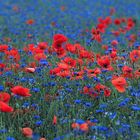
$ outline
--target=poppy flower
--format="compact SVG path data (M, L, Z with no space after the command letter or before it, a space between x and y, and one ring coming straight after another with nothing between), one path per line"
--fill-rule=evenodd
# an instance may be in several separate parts
M90 129L89 128L87 123L83 123L82 125L81 123L79 129L82 131L86 132Z
M65 56L67 55L65 54L67 54L65 49L61 47L62 48L60 48L56 50L55 51L58 57L61 58Z
M10 59L12 56L15 62L18 62L20 60L20 56L17 49L14 48L9 51L5 51L5 53L8 59Z
M0 46L0 52L4 52L8 50L8 45L3 44L1 45Z
M132 62L137 62L140 58L140 50L134 50L130 52L130 58Z
M109 97L111 94L111 90L110 90L106 88L104 88L104 95L105 97Z
M57 123L57 116L54 115L53 120L53 125L56 125Z
M114 69L112 68L110 60L108 56L103 56L97 59L97 64L103 68L111 71L112 70Z
M34 19L28 19L27 21L26 19L26 24L31 25L35 23Z
M132 71L134 70L132 68L127 66L123 66L122 68L123 74L124 77L128 78L132 78L133 76Z
M4 92L0 92L0 101L2 101L6 103L8 103L10 99L10 95L8 93Z
M93 34L93 36L91 40L95 40L99 42L100 44L102 41L101 34Z
M117 40L113 40L111 43L111 45L115 46L118 45L118 41Z
M71 75L70 71L68 70L65 70L61 71L55 75L62 77L66 77Z
M67 37L62 34L55 34L53 38L53 43L56 44L61 44L67 41L69 39Z
M0 101L0 111L3 112L12 112L13 110L13 108L4 102L2 101Z
M40 61L42 59L46 59L48 57L43 53L36 53L38 54L34 55L34 59L38 61Z
M48 47L48 43L46 42L39 42L38 45L39 48L43 50L47 48Z
M117 91L121 92L121 93L125 92L125 89L127 85L127 83L125 79L125 78L120 76L120 77L113 78L112 81L113 86L117 89Z
M48 139L42 138L38 139L41 140L46 140Z
M27 127L23 128L22 127L22 131L21 129L23 135L26 137L32 138L33 132L33 130L31 128Z
M64 63L61 63L61 62L57 64L59 68L63 70L67 70L71 68L68 64Z
M139 78L140 76L140 68L134 72L134 74L135 78Z
M71 53L75 54L76 52L76 47L73 45L69 43L67 43L66 46L66 50L70 52Z
M105 30L107 26L103 23L99 23L98 25L97 23L97 28L101 33L105 33Z
M34 73L35 72L35 68L25 68L25 71L29 73Z
M79 129L79 126L81 126L77 123L72 123L71 127L74 129Z
M49 74L52 75L56 75L56 74L61 72L61 68L60 67L56 67L56 68L50 70Z
M71 67L75 67L76 65L76 60L71 58L72 57L65 57L64 60L61 61L63 62L70 66Z
M112 34L117 37L120 35L120 31L112 31Z
M116 25L120 25L121 24L121 20L118 18L117 17L114 21L115 26Z
M30 89L22 87L23 86L16 86L12 88L11 89L12 93L18 95L25 97L30 97L31 96L30 91Z

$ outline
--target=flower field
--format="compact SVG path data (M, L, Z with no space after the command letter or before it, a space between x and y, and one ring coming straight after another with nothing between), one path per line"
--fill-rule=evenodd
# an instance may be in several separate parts
M139 0L75 0L18 0L2 0L0 3L0 92L0 140L140 140L140 5Z

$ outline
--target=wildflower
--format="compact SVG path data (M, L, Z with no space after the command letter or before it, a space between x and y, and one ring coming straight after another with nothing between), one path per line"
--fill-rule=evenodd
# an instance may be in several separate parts
M32 129L28 127L25 127L21 129L22 133L25 137L27 137L31 138L33 134L33 130Z
M31 25L35 23L34 19L28 19L27 21L26 19L26 24Z
M89 128L87 123L84 123L80 125L79 129L82 131L86 132L90 129Z
M18 95L25 97L30 97L31 96L30 91L30 89L22 87L23 86L16 86L12 88L11 89L12 93Z
M13 112L13 108L7 104L2 101L0 101L0 111L3 112Z
M140 50L134 50L130 52L130 58L132 62L137 62L140 58Z
M113 68L112 68L110 60L108 56L102 56L102 57L97 59L97 64L103 68L109 70L113 70Z
M126 78L132 78L133 76L132 71L133 69L132 68L127 66L123 66L122 70L123 72L123 76Z
M25 71L29 73L34 73L35 72L35 68L25 68Z
M10 99L10 95L8 93L4 92L0 92L0 101L2 101L6 103L8 103Z
M57 123L57 116L54 115L53 120L53 125L56 125Z
M8 136L7 138L6 136L6 140L17 140L13 137Z
M136 105L134 105L130 108L132 108L132 110L136 111L140 111L140 107Z
M120 76L121 77L119 77L112 79L112 83L114 87L115 85L115 87L118 91L122 93L125 92L125 89L127 85L125 78Z
M4 90L4 86L0 85L0 91L3 91Z

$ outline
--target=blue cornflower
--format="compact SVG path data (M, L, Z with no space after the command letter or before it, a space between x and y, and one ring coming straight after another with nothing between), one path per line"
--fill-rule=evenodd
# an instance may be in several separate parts
M36 121L35 124L37 126L39 126L43 124L43 121L39 120L40 121Z
M136 111L140 111L140 107L136 106L138 105L134 105L130 108L132 108L132 110Z
M87 107L91 107L93 105L89 102L87 102L83 104Z
M80 99L76 99L74 102L74 103L79 104L81 103L81 100Z
M6 136L6 140L17 140L13 137L8 136L7 138Z
M122 68L124 65L125 64L117 64L117 67Z
M117 113L115 111L113 114L112 112L109 116L110 119L114 119L116 117Z
M26 82L27 80L27 78L23 77L19 80L22 82Z
M2 85L0 85L0 91L3 91L4 90L4 86Z
M35 118L33 119L40 119L40 117L41 116L37 115L32 116Z
M95 111L97 112L95 113L100 113L104 112L104 110L100 109L99 109Z
M22 106L24 108L30 107L29 106L29 102L24 102Z
M0 133L6 133L7 131L7 129L2 129L1 128Z
M39 64L42 65L43 65L47 66L48 64L49 63L45 60L40 60Z
M85 123L85 121L81 119L79 119L75 121L77 122L75 123L81 124Z
M39 88L38 88L32 88L31 90L36 93L41 91L40 90Z
M107 104L100 104L99 108L107 108Z
M52 81L47 83L49 84L47 85L51 86L55 86L56 84L57 83Z

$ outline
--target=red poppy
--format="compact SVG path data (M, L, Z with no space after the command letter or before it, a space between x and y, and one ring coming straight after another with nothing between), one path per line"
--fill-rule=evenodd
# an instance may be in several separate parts
M98 25L97 23L97 28L101 33L105 33L105 29L108 27L103 23L99 23Z
M69 43L67 43L66 46L66 50L70 52L71 53L75 54L76 52L76 47L73 45Z
M112 68L110 60L108 56L102 56L102 57L97 59L97 64L103 68L109 70L113 70L113 68Z
M28 19L27 21L26 19L26 24L31 25L35 23L34 19Z
M133 76L132 71L134 70L132 68L127 66L123 66L122 70L123 72L123 76L126 78L132 78Z
M80 124L79 129L82 131L86 132L90 129L89 128L87 123L82 123L84 124Z
M0 46L0 52L4 52L8 50L8 45L3 44L1 45Z
M134 51L130 52L130 58L132 62L138 62L136 61L140 60L140 50L132 50Z
M0 101L0 111L3 112L13 112L13 108L9 106L9 105L2 101Z
M72 123L71 127L74 129L79 129L79 126L81 126L77 123Z
M60 45L68 40L68 38L62 34L55 34L53 38L53 43L56 44L60 44Z
M66 63L62 62L64 63L59 63L57 64L60 69L63 70L67 70L71 68L71 66L70 66Z
M16 86L12 88L11 89L12 93L16 94L17 95L24 96L22 97L27 97L31 96L30 91L30 89L20 86Z
M118 41L116 40L114 40L110 43L114 46L118 45Z
M105 87L104 92L105 97L109 97L111 94L111 89L110 91L107 87L106 89Z
M61 47L62 48L57 49L56 52L59 58L61 58L65 56L67 55L65 54L67 54L65 49Z
M100 33L99 29L94 29L93 27L92 32L92 40L95 40L99 42L99 43L102 42L101 34Z
M140 68L134 72L134 74L135 78L140 78Z
M29 73L34 73L35 72L35 68L25 68L25 71Z
M117 37L120 35L120 31L112 31L112 34Z
M61 69L60 67L55 67L57 68L51 69L49 73L51 74L49 75L57 75L55 74L60 73Z
M68 70L65 70L61 71L55 75L62 77L66 77L71 75L71 72Z
M43 53L38 53L34 55L34 59L38 61L40 61L42 58L42 60L47 58L47 56Z
M125 78L120 76L120 77L113 78L112 81L113 86L120 92L122 93L125 92L125 89L127 85L127 83L125 79Z
M64 60L61 61L67 64L67 65L71 67L75 67L76 65L76 60L70 57L65 57Z
M116 25L120 25L121 24L121 20L118 18L117 17L114 21L115 26Z
M5 92L0 92L0 101L2 101L6 103L8 103L10 99L10 94L9 94Z
M23 128L22 127L22 131L21 129L23 135L26 137L31 138L32 138L33 132L33 130L31 128L27 127Z
M54 115L53 120L53 125L56 125L57 123L57 116Z
M93 69L86 69L88 77L95 77L99 74L101 73L101 72L100 68L97 68Z
M48 43L46 42L39 42L38 45L39 48L43 50L47 48L48 47Z

